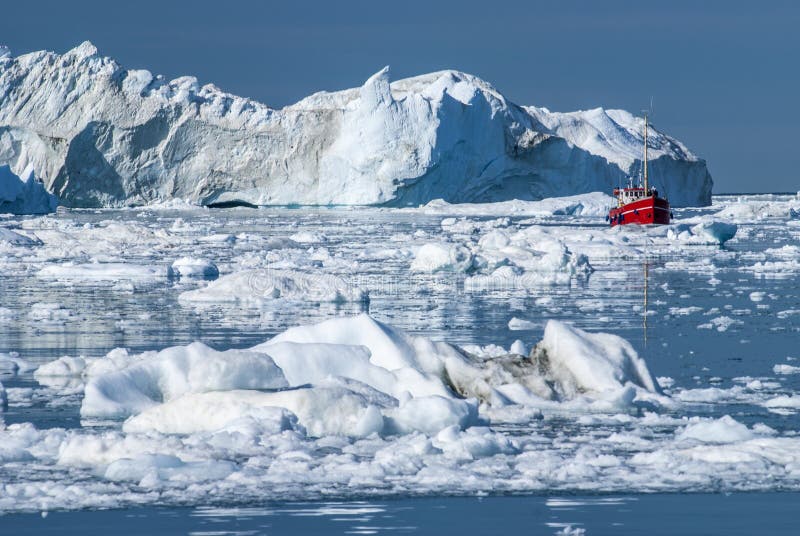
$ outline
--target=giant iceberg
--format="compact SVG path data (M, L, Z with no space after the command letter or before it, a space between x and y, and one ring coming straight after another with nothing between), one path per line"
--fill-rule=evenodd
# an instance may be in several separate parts
M127 70L86 42L64 54L42 51L16 56L6 53L0 56L0 162L18 171L32 165L47 187L67 206L85 207L138 205L178 198L206 205L238 202L261 205L306 204L310 205L357 204L414 205L440 199L450 202L478 202L541 198L609 190L641 168L643 121L624 111L599 109L559 114L543 108L517 106L486 82L474 76L451 70L390 82L388 67L371 76L359 89L317 93L283 109L275 109L184 76L170 82L145 70ZM677 205L709 205L712 181L705 163L678 141L654 129L649 141L652 181Z

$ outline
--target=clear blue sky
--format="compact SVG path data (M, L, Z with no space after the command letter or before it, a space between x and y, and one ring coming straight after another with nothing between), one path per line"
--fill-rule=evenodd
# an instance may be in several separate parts
M63 52L87 39L129 68L145 68L170 78L188 73L233 93L253 98L279 108L317 90L333 90L361 84L368 76L389 63L394 79L450 67L483 76L516 103L543 106L560 111L602 107L640 111L654 95L656 125L685 142L694 152L706 159L715 181L715 192L766 191L796 191L800 189L800 141L794 131L800 117L800 1L626 1L512 0L501 2L464 0L449 2L409 0L400 2L319 0L276 2L228 0L180 2L138 0L116 4L110 1L59 1L6 2L0 10L0 41L17 54L43 48Z

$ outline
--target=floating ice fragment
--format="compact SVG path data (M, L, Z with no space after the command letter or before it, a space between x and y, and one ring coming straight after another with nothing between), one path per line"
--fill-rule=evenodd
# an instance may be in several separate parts
M214 279L219 276L219 271L216 265L208 260L190 257L183 257L174 261L168 270L169 277L182 277L193 278Z
M465 272L470 270L473 266L474 259L472 253L466 248L460 245L443 243L430 243L422 246L417 252L411 266L412 271L419 272L433 272L442 271Z
M548 379L555 380L555 391L559 398L571 398L582 393L608 393L617 392L628 384L651 393L660 393L660 387L649 371L645 362L637 354L629 342L616 335L604 333L589 333L556 320L549 320L546 326L543 339L532 352L531 359L546 367Z
M773 368L774 373L784 375L796 374L800 374L800 366L796 366L785 364L776 364Z
M258 305L278 299L339 303L350 302L367 302L369 298L368 292L335 275L323 273L316 274L292 270L252 269L237 272L223 276L202 288L183 292L179 297L179 301L186 303L240 303Z
M4 243L17 246L31 246L42 245L42 241L37 238L32 238L8 229L0 227L0 243Z
M747 426L733 419L732 417L726 415L719 419L710 421L706 420L693 423L689 425L682 431L678 435L678 439L691 439L705 443L731 443L749 440L754 437L753 432L747 428Z
M104 263L76 264L69 262L68 263L47 265L36 274L41 278L60 280L104 280L113 281L123 279L147 279L167 277L167 268L159 266L151 266L122 263Z
M513 331L526 330L534 330L540 328L538 323L514 317L508 322L508 328Z

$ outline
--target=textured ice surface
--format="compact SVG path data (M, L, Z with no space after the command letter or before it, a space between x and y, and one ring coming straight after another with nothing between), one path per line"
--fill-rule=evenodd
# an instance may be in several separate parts
M219 271L217 267L213 262L203 259L188 257L183 257L173 262L168 271L169 275L175 277L183 277L207 279L216 279L219 275Z
M475 212L450 209L207 209L182 206L118 211L72 211L36 218L4 218L0 262L0 377L8 402L0 429L0 510L9 511L153 504L242 504L273 499L434 494L713 491L800 489L798 425L800 388L795 337L800 323L794 277L800 227L793 218L776 215L754 222L729 219L722 214L765 203L763 197L719 197L709 209L676 209L676 223L666 227L608 229L601 214L526 210L514 215L507 205L484 204ZM304 290L285 298L185 301L178 297L216 283L190 277L167 277L167 268L186 256L216 265L221 279L250 271L281 271L323 281L332 278L369 295L369 301L326 301ZM427 243L467 250L473 262L465 269L411 270ZM782 263L782 277L765 277L749 268L758 263ZM736 224L736 234L712 232L701 231L717 222ZM158 276L134 277L127 267L159 267ZM473 286L472 280L498 273L493 285ZM773 202L791 205L795 196L775 196ZM116 265L116 277L93 277L92 269L108 274Z
M233 302L259 304L267 300L284 299L317 302L361 302L368 301L368 293L335 276L322 274L312 275L294 270L266 269L254 269L241 271L226 275L202 288L184 292L180 296L181 302L194 303L206 303Z
M597 109L559 114L543 108L516 106L483 79L450 69L390 83L388 67L371 76L361 87L335 92L319 92L280 110L224 92L210 84L201 86L196 78L187 76L168 81L145 70L127 70L86 42L62 55L44 51L0 58L0 161L18 172L30 165L65 205L90 207L172 202L173 198L201 204L236 202L254 204L368 204L419 205L439 198L449 202L536 199L598 191L607 192L641 169L643 121L624 111ZM705 163L676 140L652 128L649 139L651 180L677 205L707 205L710 201L712 182ZM567 214L594 210L597 205L575 203L557 209Z

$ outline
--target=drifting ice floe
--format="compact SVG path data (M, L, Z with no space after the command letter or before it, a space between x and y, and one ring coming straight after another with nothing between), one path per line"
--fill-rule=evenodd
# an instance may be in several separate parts
M203 86L192 76L168 81L145 70L127 70L110 58L100 56L93 44L86 42L64 54L40 52L0 59L0 161L19 170L31 163L47 185L68 206L117 206L168 202L174 198L201 204L236 202L255 204L371 204L418 205L439 198L452 202L538 199L596 191L607 192L641 167L642 120L624 111L597 109L568 113L514 105L485 80L450 69L390 83L388 68L377 72L359 88L329 93L319 92L280 110L225 93L211 84ZM709 205L712 182L705 163L678 141L652 129L649 143L651 181L670 192L673 205Z
M179 297L179 301L187 303L221 303L232 302L257 305L277 299L298 300L316 302L331 302L335 303L368 301L368 293L338 277L331 274L323 274L315 275L293 270L254 269L241 271L223 276L202 288L184 292Z
M217 267L213 262L203 259L188 257L183 257L174 261L168 270L168 274L172 277L193 278L214 279L219 276L219 271Z
M95 418L118 418L132 416L122 428L129 432L155 430L165 433L190 433L215 430L243 418L252 418L280 407L295 415L294 420L312 435L340 434L360 437L421 431L433 434L449 426L467 427L478 422L477 401L492 405L533 404L584 398L612 399L624 406L632 404L638 393L658 395L659 387L629 343L613 335L588 333L551 320L547 325L544 338L529 358L509 353L492 359L477 358L456 347L404 334L363 314L292 329L252 349L218 352L200 343L132 356L118 349L101 359L63 358L40 367L35 376L41 380L56 376L78 376L87 381L80 415Z
M63 263L46 266L39 271L38 275L43 278L61 280L101 280L116 281L128 279L145 279L166 277L168 273L167 267L146 266L123 263L104 263L82 264Z

